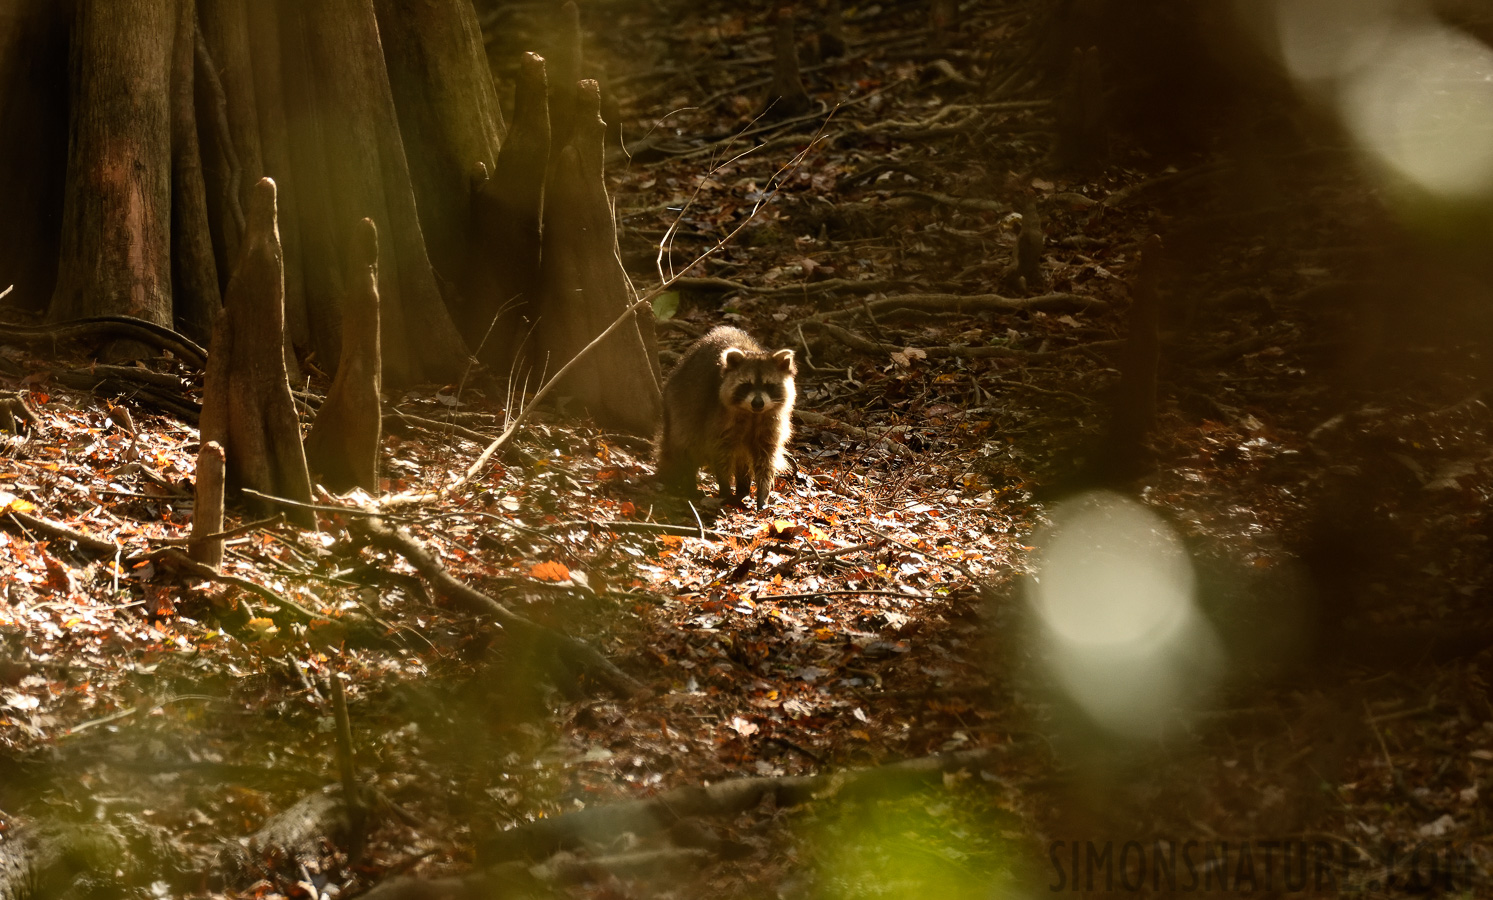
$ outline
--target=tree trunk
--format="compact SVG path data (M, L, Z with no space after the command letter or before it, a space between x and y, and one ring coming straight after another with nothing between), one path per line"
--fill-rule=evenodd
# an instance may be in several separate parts
M266 177L257 184L249 206L243 252L229 284L224 313L214 330L205 379L200 431L201 443L215 441L225 448L229 485L309 504L311 491L298 420L286 374L283 351L283 272L276 220L275 183ZM315 518L309 509L298 507L289 510L289 518L306 527L315 527ZM251 498L248 505L264 510L264 502Z
M347 277L348 293L344 307L343 346L335 378L305 442L308 465L329 489L339 492L355 487L377 491L377 459L381 431L379 301L377 279L379 246L376 228L371 219L362 220L349 255Z
M555 156L570 142L578 116L585 113L576 89L582 73L583 50L579 8L573 0L566 0L559 12L556 28L554 46L547 55L549 116L551 128L551 151Z
M505 127L486 59L480 26L470 0L375 0L385 61L409 165L422 233L443 288L459 284L466 268L472 200L471 173L479 162L492 173Z
M1124 481L1144 471L1146 464L1146 441L1154 425L1160 349L1160 306L1159 285L1162 249L1161 239L1153 234L1144 242L1131 292L1132 298L1128 336L1119 362L1120 376L1116 389L1106 444L1099 463L1101 472L1112 482Z
M0 216L0 290L15 285L9 301L37 311L45 309L56 287L58 250L68 142L67 16L65 6L52 0L13 0L0 6L0 195L5 201L5 214Z
M168 326L173 322L170 268L171 172L171 125L170 74L178 4L172 0L78 0L70 43L70 87L72 95L72 121L57 281L49 316L55 321L104 314L124 314Z
M468 343L485 363L506 372L512 369L535 318L540 292L541 225L551 136L547 100L545 59L531 53L522 58L515 93L514 123L490 176L476 189L471 224L472 251L464 284L465 299L460 320Z
M603 179L604 125L599 114L599 87L590 80L579 83L582 114L577 116L571 143L558 152L548 180L542 265L544 286L543 348L550 353L548 368L552 372L575 355L633 303L635 296L618 254L615 222ZM633 313L633 324L618 330L568 375L566 387L601 423L639 435L653 435L662 407L651 309Z
M352 241L351 229L365 217L373 219L381 236L379 275L385 379L395 385L456 379L461 374L466 360L465 347L448 314L426 252L371 0L325 0L303 7L303 22L317 90L315 100L331 190L333 218L329 230L343 249ZM335 302L335 298L322 298L318 302Z
M317 90L301 0L275 0L274 5L280 36L279 47L283 84L297 87L283 92L290 162L299 196L297 207L309 333L308 348L324 367L340 355L342 321L340 304L330 300L346 296L333 225L335 220L323 123L318 116Z
M172 120L172 254L174 319L177 329L201 344L208 341L222 306L216 259L214 255L198 133L194 94L197 30L194 0L182 0L183 5L178 18L172 67L171 108Z
M313 349L304 265L300 207L302 192L301 180L292 163L285 91L280 17L274 2L255 0L248 7L248 33L252 50L254 93L257 103L259 139L265 174L276 181L280 203L279 221L284 263L287 348L287 366L295 364L294 346L308 352Z
M774 8L771 18L774 26L774 69L773 80L768 90L761 114L770 118L787 118L803 114L813 108L813 102L805 88L801 77L794 23L794 14L791 7Z

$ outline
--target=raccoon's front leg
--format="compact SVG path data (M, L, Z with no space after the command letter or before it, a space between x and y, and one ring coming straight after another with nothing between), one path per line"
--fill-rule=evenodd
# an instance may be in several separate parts
M732 484L732 470L729 461L713 461L710 467L711 473L718 483L719 487L719 496L723 504L737 499Z
M771 457L765 457L760 459L753 459L753 476L755 484L756 507L758 511L765 509L774 485L775 475L775 469Z

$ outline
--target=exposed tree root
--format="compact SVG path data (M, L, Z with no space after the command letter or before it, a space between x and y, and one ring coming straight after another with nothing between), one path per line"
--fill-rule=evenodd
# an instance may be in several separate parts
M35 900L72 895L69 891L82 881L112 874L129 856L124 838L112 828L95 824L88 827L51 827L28 825L8 831L4 842L0 844L0 898L7 900Z
M12 344L30 344L50 340L54 342L66 340L129 340L148 345L169 353L197 369L205 368L207 351L189 338L159 324L128 316L99 316L76 319L47 325L29 326L6 324L2 342Z
M348 840L350 829L347 808L339 785L331 785L309 794L290 807L273 816L243 842L225 842L220 851L218 868L237 883L244 884L277 872L295 873L297 865L319 859L324 844L339 845Z
M625 832L640 838L665 832L687 818L731 816L750 809L770 797L778 807L788 807L858 791L895 789L902 786L921 785L949 771L980 766L996 752L983 749L916 758L878 767L853 769L830 774L729 779L703 787L691 785L674 789L648 799L592 807L556 817L536 820L496 835L479 848L479 858L496 861L525 857L541 859L560 850L609 843Z

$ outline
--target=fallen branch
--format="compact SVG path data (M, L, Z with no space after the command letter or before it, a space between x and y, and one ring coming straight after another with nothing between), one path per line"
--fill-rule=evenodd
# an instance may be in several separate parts
M878 435L866 429L837 420L809 410L795 409L792 416L803 423L837 431L867 442L874 447L887 450L897 454L906 456L915 455L910 448L884 434Z
M368 538L374 545L397 553L404 558L442 594L473 614L493 620L516 638L552 655L558 671L554 674L576 681L583 675L593 677L616 695L626 697L646 694L647 687L619 669L590 646L539 624L510 610L502 604L453 577L426 547L405 531L391 528L376 518L350 522L350 528Z
M328 617L319 615L293 601L283 597L271 589L244 578L219 572L211 566L192 559L180 550L173 548L161 548L142 557L132 557L130 561L142 561L150 559L164 563L184 571L201 579L234 586L264 599L301 622L310 622Z
M1027 298L1010 298L995 294L969 295L934 293L915 293L889 296L868 302L860 306L824 313L808 318L805 322L823 322L852 317L865 312L868 307L872 314L902 308L973 314L979 312L1000 311L1080 312L1104 310L1109 306L1105 301L1068 293L1053 293Z
M116 543L98 538L76 530L52 520L11 509L7 512L10 518L24 529L42 534L51 539L70 541L81 550L96 556L113 558L122 552L122 547Z
M827 322L809 321L804 323L818 327L850 348L862 352L875 355L889 354L893 352L906 353L913 351L928 358L957 358L970 359L1003 358L1030 360L1040 360L1077 352L1088 353L1117 346L1124 342L1116 340L1092 342L1055 350L1039 351L1025 351L993 346L970 347L961 345L921 348L906 348L873 340Z
M200 406L186 397L180 382L171 387L161 387L148 378L135 374L172 377L126 367L97 366L94 370L76 370L54 373L53 377L58 383L71 388L96 394L104 392L124 397L144 406L148 406L175 416L187 424L194 425L200 421Z
M388 414L390 420L408 428L418 428L440 435L455 435L482 444L490 441L492 437L453 422L443 422L409 414L396 410L390 410Z
M907 190L894 192L893 197L907 197L919 199L963 210L998 213L1012 212L1012 206L997 201L972 198L959 197L940 192Z

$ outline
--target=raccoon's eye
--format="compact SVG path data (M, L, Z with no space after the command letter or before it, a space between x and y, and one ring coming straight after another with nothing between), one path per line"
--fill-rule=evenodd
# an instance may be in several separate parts
M767 383L763 388L767 395L776 401L781 401L784 395L783 385L779 383Z

